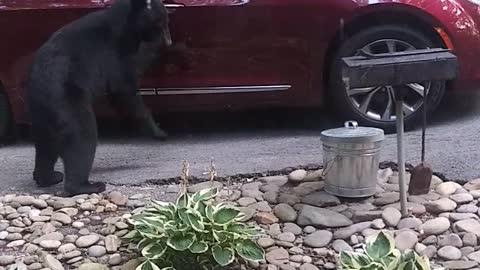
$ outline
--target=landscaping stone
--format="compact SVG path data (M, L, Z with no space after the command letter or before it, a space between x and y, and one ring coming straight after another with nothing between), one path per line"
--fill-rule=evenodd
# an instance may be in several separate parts
M333 227L342 227L351 225L354 223L350 219L343 215L333 211L326 209L306 205L298 212L297 224L301 226L312 225L316 226Z
M453 182L446 182L439 184L435 189L436 192L441 195L446 196L456 193L454 192L459 188L461 188L461 185L457 183Z
M276 205L274 208L274 215L278 217L280 221L285 222L292 222L296 220L297 218L297 213L293 207L288 204L283 203Z
M382 213L382 217L384 221L387 226L391 226L393 227L397 226L401 219L401 215L400 211L395 208L391 207L388 207L384 209Z
M442 235L438 236L438 245L439 247L450 246L461 248L463 245L462 239L456 234L451 233L453 234Z
M438 214L439 213L453 211L457 207L457 203L456 203L450 199L446 198L442 198L440 199L435 201L429 202L426 203L425 206L428 211L432 213Z
M335 206L340 204L340 199L339 201L338 197L334 196L323 191L317 191L306 196L302 199L302 203L314 206L321 207Z
M418 241L418 237L417 236L413 231L409 230L407 230L400 232L395 238L395 243L397 248L402 251L409 249L413 249Z
M306 236L304 240L304 244L309 247L318 248L327 246L333 238L333 234L329 231L325 230L320 230Z
M461 251L457 248L452 246L445 246L441 248L440 248L437 253L439 257L440 257L446 260L457 260L461 259L462 255Z
M89 247L93 245L98 242L100 238L99 237L98 235L85 235L87 236L82 236L77 239L75 243L77 247L84 248Z
M450 222L447 218L443 217L438 217L440 218L435 218L427 221L421 226L421 230L422 228L424 234L428 236L429 235L438 235L443 233L449 229L450 227Z
M288 180L294 183L302 182L305 177L307 176L307 172L305 170L301 169L300 170L296 170L292 172L288 175Z

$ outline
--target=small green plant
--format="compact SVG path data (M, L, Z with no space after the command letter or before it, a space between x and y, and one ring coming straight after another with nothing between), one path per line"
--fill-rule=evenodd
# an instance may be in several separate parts
M219 191L215 188L206 189L191 195L187 193L185 188L179 195L175 203L152 201L152 206L146 209L139 214L132 217L130 221L135 229L126 237L132 239L143 256L144 261L136 270L170 270L199 269L206 270L222 268L236 261L262 261L265 256L264 250L255 243L255 238L262 233L257 227L250 226L241 221L244 216L237 208L222 203L217 205L213 204L213 199Z
M409 251L402 253L397 249L395 247L394 239L387 233L381 231L378 235L374 235L368 238L364 249L365 253L342 251L340 254L341 269L348 270L430 270L430 264L428 258L425 256L421 257L413 251Z

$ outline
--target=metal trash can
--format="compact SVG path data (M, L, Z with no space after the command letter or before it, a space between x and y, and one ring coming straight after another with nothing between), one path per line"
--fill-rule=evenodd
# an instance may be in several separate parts
M345 127L326 130L321 132L321 139L323 146L323 176L325 180L324 190L331 194L343 197L367 197L376 193L377 174L379 163L381 146L384 139L384 132L382 129L367 127L359 127L357 122L353 121L346 121Z

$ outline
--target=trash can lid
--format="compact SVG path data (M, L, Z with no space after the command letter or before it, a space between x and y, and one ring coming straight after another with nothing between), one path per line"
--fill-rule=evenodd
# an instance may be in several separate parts
M323 142L334 143L370 143L382 141L384 140L384 132L382 129L369 127L359 127L357 121L345 121L344 127L332 129L325 130L321 132L321 139Z

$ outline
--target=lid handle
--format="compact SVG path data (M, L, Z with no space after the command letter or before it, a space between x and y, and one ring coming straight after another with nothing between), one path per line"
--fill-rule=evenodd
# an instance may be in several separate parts
M358 123L356 121L350 120L351 121L346 121L344 124L345 128L347 128L354 129L358 127Z

